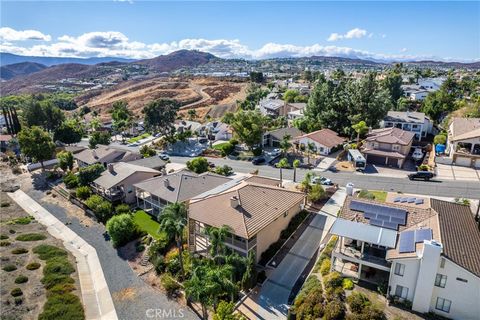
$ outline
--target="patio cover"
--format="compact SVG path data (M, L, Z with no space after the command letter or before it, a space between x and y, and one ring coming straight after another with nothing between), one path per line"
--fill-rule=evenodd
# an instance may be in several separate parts
M397 235L397 231L356 222L338 218L334 223L331 228L330 233L340 236L362 241L391 248L395 247Z

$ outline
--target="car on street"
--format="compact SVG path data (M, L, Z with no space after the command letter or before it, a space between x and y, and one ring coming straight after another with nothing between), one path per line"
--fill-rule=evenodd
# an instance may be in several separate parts
M258 157L257 157L252 160L252 164L257 165L258 165L262 164L266 162L266 159L262 156Z
M280 155L281 154L281 150L277 148L275 149L273 149L270 153L271 155L275 157Z
M126 146L130 147L138 147L139 145L139 143L137 142L133 142L135 143L131 143Z
M165 161L169 160L169 156L168 155L164 153L160 153L159 156L159 158Z
M329 185L333 185L333 182L329 179L324 177L318 176L314 176L313 178L312 176L311 182L312 184Z
M428 181L434 177L434 175L432 172L428 171L418 171L414 173L408 175L408 178L411 180L416 180L416 179Z
M201 138L197 141L202 144L208 143L208 139L206 138Z

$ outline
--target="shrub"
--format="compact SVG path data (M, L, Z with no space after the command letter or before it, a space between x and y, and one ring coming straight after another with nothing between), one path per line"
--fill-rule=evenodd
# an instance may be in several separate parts
M330 271L331 265L331 261L328 257L327 259L324 259L322 263L320 269L320 273L323 275L321 276L326 276Z
M23 293L21 289L19 288L14 288L13 291L12 289L10 294L14 297L18 297L23 295Z
M419 166L418 167L418 171L429 171L430 169L430 168L427 164L423 164Z
M63 181L68 189L72 189L78 187L79 183L79 179L77 175L76 175L71 172L69 172L64 176Z
M385 320L387 319L383 311L379 309L372 306L367 306L363 309L362 313L356 313L350 314L347 316L347 320ZM396 319L398 318L393 318Z
M242 319L234 314L235 310L235 305L233 302L229 302L221 300L218 304L218 305L213 316L213 320L239 320Z
M220 174L218 175L228 176L232 174L233 174L233 170L230 166L226 165L222 165L224 166L220 166L215 169L215 173Z
M28 281L28 277L21 275L17 277L14 281L16 284L20 284L25 283Z
M30 216L25 216L27 217L21 217L13 220L12 222L15 224L22 225L26 225L30 223L30 222L34 220L34 218Z
M17 270L17 267L16 266L12 264L7 264L9 265L5 265L2 269L7 272L11 272Z
M145 250L145 245L141 243L137 243L136 247L135 248L136 252L141 252Z
M78 181L80 185L85 186L89 184L99 177L100 177L101 173L105 170L105 168L102 164L98 163L96 163L80 169L78 175Z
M363 198L367 199L374 200L375 198L374 194L371 193L367 190L364 189L360 191L358 195L359 198Z
M11 229L9 231L10 234L14 234L17 232L15 230Z
M314 202L316 202L324 198L325 196L325 192L324 188L320 185L318 184L314 184L313 186L312 184L310 191L309 191L307 196L309 201Z
M75 290L75 288L74 284L70 283L61 283L55 285L49 289L49 294L63 294L68 293Z
M354 291L347 298L347 303L348 303L351 310L355 313L362 313L363 309L367 306L371 304L367 296L363 293Z
M46 235L42 234L34 233L29 233L27 234L23 234L16 237L16 240L23 241L35 241L44 240L47 238Z
M43 270L44 274L55 274L68 275L76 271L75 270L74 268L66 258L67 257L56 257L48 260Z
M324 318L326 320L337 320L344 319L345 313L345 307L343 303L338 300L334 300L327 303L324 310L325 311Z
M254 156L259 156L261 155L263 151L262 148L259 147L254 149L253 148L252 152Z
M18 248L14 249L10 252L13 254L24 254L28 252L28 249L22 248Z
M177 274L180 270L180 266L179 253L177 248L170 250L165 257L166 269L166 271L172 274Z
M85 203L94 213L98 220L102 222L106 222L113 214L113 209L111 203L103 199L101 196L97 195L91 195L85 202Z
M122 246L134 238L138 235L137 228L130 214L122 214L114 216L107 221L106 228L108 233L111 237L112 241L114 247Z
M85 200L89 198L91 194L91 189L87 186L78 186L76 190L76 194L77 198L82 199L80 200Z
M203 157L198 157L191 160L187 161L186 165L189 170L194 172L198 174L208 171L209 166L208 163L207 159Z
M342 282L342 285L343 289L348 290L352 290L354 288L354 284L352 280L347 278L344 278Z
M343 282L343 280L339 272L332 272L323 278L323 281L326 289L329 288L334 288L341 287Z
M226 156L230 154L235 150L235 146L229 142L227 143L226 143L221 146L221 150L222 156Z
M0 205L0 207L3 207L1 208L5 207L9 207L10 205L10 203L8 202L1 202Z
M37 319L41 320L62 319L77 320L81 320L85 319L83 308L82 304L79 298L75 295L71 293L61 294L53 294L49 295L45 304L42 312Z
M0 236L0 240L4 240L9 239L8 235L2 234Z
M68 283L72 284L75 282L71 277L67 275L57 274L45 274L44 272L44 276L41 281L44 286L47 290L59 284L64 284Z
M0 241L0 247L10 246L12 244L8 241Z
M181 288L181 286L169 273L165 273L160 277L160 281L162 285L162 286L166 291L168 295L171 295Z
M433 141L435 145L440 144L441 144L445 145L447 140L447 138L445 134L446 133L443 133L439 134L435 136Z
M158 275L164 272L166 267L164 256L163 256L159 254L152 257L150 261L151 261Z
M125 204L120 204L115 207L115 213L118 214L127 214L131 212L130 207L129 205Z
M48 245L40 245L36 247L33 250L34 253L38 254L40 259L45 260L51 259L57 257L67 256L67 252L64 250L54 246Z
M322 286L320 280L315 276L311 276L305 281L304 285L294 301L294 308L298 319L313 319L320 318L324 315L323 303Z
M22 304L23 302L23 298L21 297L15 297L14 300L15 305L17 306Z
M34 270L38 269L41 265L40 263L36 262L32 262L28 264L27 263L26 269L29 270Z
M151 244L149 248L149 255L152 256L156 254L161 254L163 255L167 253L167 250L171 240L171 238L168 233L167 234L164 230L160 231L157 238Z

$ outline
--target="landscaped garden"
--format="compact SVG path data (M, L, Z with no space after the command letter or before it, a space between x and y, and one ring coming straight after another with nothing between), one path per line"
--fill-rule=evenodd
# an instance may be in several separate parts
M139 136L133 137L127 140L127 143L133 143L137 142L142 139L144 139L151 136L149 133L144 133L140 135Z
M146 233L152 237L154 239L158 239L162 237L163 236L159 229L160 225L156 219L142 210L137 210L133 215L133 220L140 230Z
M380 202L384 202L386 201L387 193L386 191L371 190L367 190L363 189L358 193L358 197L361 198L379 201Z

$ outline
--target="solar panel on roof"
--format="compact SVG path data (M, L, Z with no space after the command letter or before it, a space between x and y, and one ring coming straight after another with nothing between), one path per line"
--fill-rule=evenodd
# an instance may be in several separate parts
M394 202L400 202L400 201L402 197L395 197Z
M414 203L416 199L417 198L412 197L410 198L408 198L408 203Z
M424 203L424 199L416 199L415 204L419 205Z
M377 214L377 219L379 219L385 221L390 221L390 217L391 217L390 215L382 214Z
M415 230L415 242L422 242L425 240L431 240L432 238L432 229L428 228L426 229L421 229Z
M397 230L398 228L398 224L394 222L384 221L383 223L383 227L390 229Z
M364 218L369 219L376 218L376 214L369 212L364 212Z
M407 202L408 200L408 198L404 197L402 197L400 201L403 203Z
M414 241L415 236L415 232L413 231L404 231L400 233L399 246L399 252L402 253L414 252L415 250L415 239Z
M379 226L379 227L383 227L383 221L378 219L370 219L370 225Z

